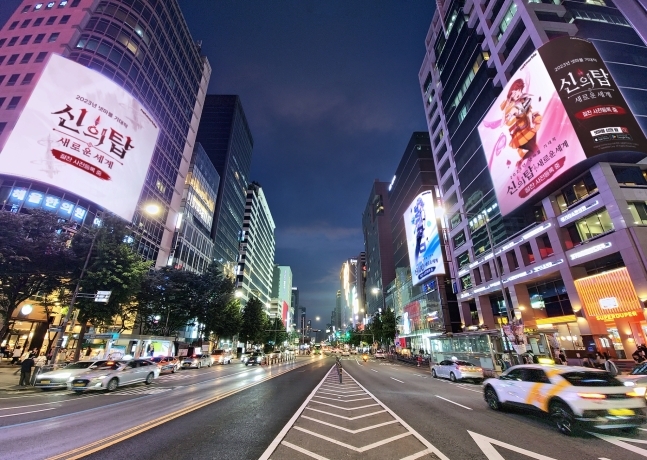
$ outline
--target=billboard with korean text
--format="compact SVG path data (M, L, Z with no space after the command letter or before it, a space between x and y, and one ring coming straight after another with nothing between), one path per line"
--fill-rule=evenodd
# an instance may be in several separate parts
M527 59L512 77L478 127L492 181L502 215L508 214L530 198L542 193L549 185L576 165L596 155L611 152L631 152L635 154L647 154L647 140L598 52L590 42L576 37L561 37L542 46Z
M85 198L127 220L132 220L157 139L159 128L146 109L129 93L107 77L58 55L52 55L6 143L0 154L0 173L18 176L46 183Z
M404 221L413 285L421 284L434 276L445 274L441 243L435 211L435 201L432 191L426 191L416 197L404 214Z

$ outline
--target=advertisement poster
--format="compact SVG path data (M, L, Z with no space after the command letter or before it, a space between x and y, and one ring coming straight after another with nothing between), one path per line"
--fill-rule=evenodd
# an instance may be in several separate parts
M159 128L145 108L129 93L107 77L58 55L52 54L17 123L0 154L0 173L18 176L46 183L85 198L127 220L132 220L157 140Z
M417 196L404 214L405 229L413 284L416 285L424 282L434 276L445 274L440 237L438 230L438 225L435 213L435 202L432 191L426 191Z
M607 152L647 152L647 141L594 46L588 41L573 37L563 37L545 44L531 55L512 77L478 127L488 166L502 215L508 214L544 189L574 166L590 157Z

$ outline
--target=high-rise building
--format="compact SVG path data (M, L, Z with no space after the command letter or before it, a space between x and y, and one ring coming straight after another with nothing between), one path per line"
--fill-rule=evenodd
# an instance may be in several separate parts
M239 96L233 95L207 95L196 140L201 143L221 178L217 197L214 223L211 232L215 243L214 250L214 260L220 264L225 272L238 262L239 245L245 207L252 158L253 140Z
M177 269L182 269L202 273L213 260L213 242L211 234L218 188L220 179L218 174L200 143L197 143L195 148L186 180L180 214L176 224L176 233L172 253L167 264Z
M343 298L341 290L338 290L336 294L335 309L333 310L332 319L333 323L332 324L336 330L341 330L343 325L342 316L342 304Z
M642 302L647 298L646 223L647 197L639 190L646 185L644 166L635 162L647 150L639 145L647 124L647 80L642 77L647 65L644 1L604 0L586 1L440 0L426 39L427 52L418 76L449 230L450 270L459 297L461 318L467 328L486 327L492 330L502 323L523 322L527 345L536 354L550 355L560 347L572 358L581 350L607 352L616 357L630 356L637 343L644 343L647 329ZM505 340L482 352L491 357L510 348ZM590 130L584 135L576 128L599 120L604 131ZM580 154L582 163L561 169L567 156L571 160ZM569 141L553 133L570 126ZM629 155L623 147L634 141L638 143ZM613 152L610 157L591 141Z
M397 316L402 318L399 345L417 351L421 349L430 350L430 337L457 330L460 324L455 297L443 276L434 276L422 283L413 281L408 241L414 235L407 235L405 220L405 213L411 208L423 192L432 193L431 208L425 211L432 216L434 212L434 202L439 204L440 192L438 187L428 132L413 132L398 165L388 193L394 255L395 278L386 288L385 304L389 308L394 308ZM440 232L440 247L444 246L444 235Z
M287 330L292 330L292 324L294 317L294 310L291 303L293 294L292 283L292 272L289 266L274 265L272 283L270 315L273 317L280 317L285 325Z
M271 298L275 248L275 239L274 235L275 225L266 199L262 188L259 183L253 182L248 186L245 208L236 278L237 286L241 293L241 301L244 305L253 295L269 307Z
M362 324L366 316L364 286L365 288L365 272L366 268L365 253L361 252L358 257L347 259L342 265L340 273L341 295L342 295L340 312L341 314L342 324Z
M300 327L302 326L298 325L299 302L299 292L298 287L294 286L292 287L291 300L291 307L293 311L294 316L293 319L293 324L295 328Z
M362 218L362 222L366 259L366 270L365 293L367 313L369 316L377 312L384 304L384 290L395 278L395 268L393 260L393 244L391 226L390 206L388 200L389 183L375 180L366 206Z
M163 2L148 0L120 3L91 0L58 0L50 2L35 2L24 0L0 31L0 79L3 83L0 99L0 149L4 149L14 129L19 136L21 115L29 116L35 105L54 118L54 130L38 143L51 146L51 155L37 160L49 174L45 179L34 170L16 171L0 163L0 171L12 171L0 176L0 201L5 209L17 211L24 207L50 210L78 225L90 225L98 211L116 211L119 192L111 191L111 200L102 201L95 197L101 187L90 185L82 187L83 180L70 179L69 164L89 172L84 179L90 182L109 176L113 184L134 171L135 152L142 154L143 138L129 132L147 124L153 125L158 133L149 164L141 166L143 186L126 180L127 187L123 188L124 199L138 199L129 212L119 215L132 221L135 248L144 258L156 261L157 266L166 265L169 256L185 180L195 142L195 136L211 71L209 64L192 38L176 0ZM96 72L80 71L67 75L68 88L59 85L60 90L87 91L57 107L45 107L49 101L32 101L29 110L24 110L54 55L58 55ZM135 115L126 113L134 107L102 107L97 104L104 95L91 89L93 80L98 84L105 75L142 107ZM29 155L23 142L20 155ZM42 85L53 82L49 73ZM154 215L146 214L145 209L159 211ZM145 122L137 116L150 117ZM55 87L49 94L57 95ZM3 151L6 159L10 152Z

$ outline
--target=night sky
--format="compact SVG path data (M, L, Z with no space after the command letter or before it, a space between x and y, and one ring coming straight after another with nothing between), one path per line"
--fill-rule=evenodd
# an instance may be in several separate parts
M209 93L240 95L254 140L251 178L262 185L276 225L276 263L292 267L294 285L299 287L301 306L306 306L308 319L321 316L320 327L329 322L339 284L341 262L364 251L361 218L374 179L390 181L412 131L426 131L425 115L417 77L425 52L424 42L435 8L435 1L429 0L178 0L193 38L202 41L202 51L208 58L213 69ZM0 26L6 19L6 13L20 2L16 0L0 0Z

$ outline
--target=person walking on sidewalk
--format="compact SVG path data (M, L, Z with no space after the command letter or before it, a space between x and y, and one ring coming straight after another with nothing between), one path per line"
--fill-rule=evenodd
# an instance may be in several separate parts
M336 367L339 377L339 383L342 384L342 364L340 359L338 355L336 358Z
M21 347L17 345L14 349L12 354L12 358L11 365L12 365L18 362L22 353Z
M34 361L33 356L29 353L28 357L21 362L21 368L19 386L29 386L30 384L32 368L34 365Z

